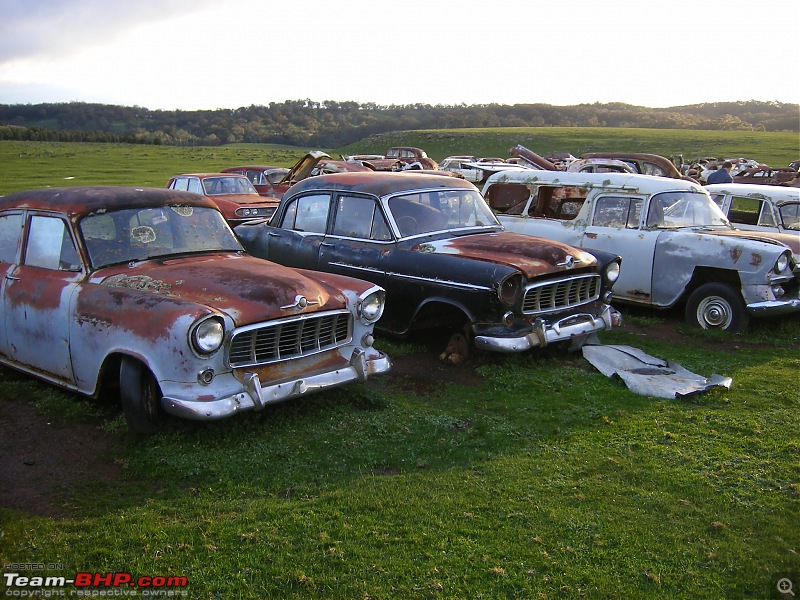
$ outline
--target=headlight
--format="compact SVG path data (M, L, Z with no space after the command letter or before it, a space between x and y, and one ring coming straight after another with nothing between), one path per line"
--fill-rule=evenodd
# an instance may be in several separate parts
M359 318L366 324L370 324L375 322L381 317L383 310L385 293L382 289L372 292L360 300L357 309Z
M787 269L790 263L789 253L783 253L778 259L775 264L774 270L776 274L780 274Z
M224 325L222 321L219 317L212 317L204 320L197 324L193 330L191 336L192 345L199 353L206 354L214 353L222 344L224 339Z
M518 274L516 274L506 278L506 279L501 282L498 288L498 296L500 300L504 305L512 307L517 303L522 292L523 283L522 276Z
M604 276L608 284L614 284L618 280L621 268L619 261L614 260L605 267Z

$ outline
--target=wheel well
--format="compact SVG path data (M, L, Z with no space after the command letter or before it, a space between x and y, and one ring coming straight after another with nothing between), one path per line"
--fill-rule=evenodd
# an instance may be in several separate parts
M687 286L681 299L685 303L689 297L697 288L707 283L725 283L730 285L738 291L741 291L741 282L738 271L706 267L696 267L693 273L692 278Z
M433 329L440 328L455 329L459 328L466 322L470 321L468 313L461 307L450 303L438 301L430 301L421 306L414 316L410 328L412 330Z

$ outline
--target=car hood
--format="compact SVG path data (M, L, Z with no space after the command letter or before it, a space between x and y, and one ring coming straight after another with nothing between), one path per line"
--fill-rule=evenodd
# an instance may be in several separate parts
M800 235L788 233L763 231L741 230L737 229L733 230L709 231L710 234L747 239L771 243L777 242L788 246L792 251L795 256L800 255Z
M551 273L562 272L572 268L585 268L596 264L596 258L587 252L574 247L551 240L507 232L475 234L421 243L412 249L419 252L457 255L476 260L496 263L517 269L529 278Z
M152 260L139 263L132 269L126 266L104 269L101 284L113 287L123 288L175 298L207 306L226 313L233 319L237 326L310 312L346 308L346 300L340 290L296 270L246 255L227 254L210 256ZM305 297L310 304L303 310L296 308L298 295Z
M247 205L254 204L263 205L265 202L265 197L259 194L223 194L219 195L209 196L210 199L217 202L223 201L238 205Z

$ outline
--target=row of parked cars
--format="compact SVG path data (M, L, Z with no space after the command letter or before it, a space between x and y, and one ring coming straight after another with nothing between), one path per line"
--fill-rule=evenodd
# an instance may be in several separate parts
M123 187L77 187L19 192L0 198L0 261L4 327L0 332L0 362L65 388L91 396L118 395L129 426L137 432L154 432L164 413L195 420L219 419L389 371L391 359L374 347L374 329L402 337L432 326L449 332L462 355L474 348L498 352L519 352L552 345L578 346L592 334L621 325L622 318L611 299L660 307L686 302L688 319L702 326L733 330L744 328L748 317L800 312L798 254L770 235L734 230L705 189L691 182L638 175L574 174L528 170L495 173L481 190L464 179L428 169L383 171L345 167L319 154L274 177L272 184L289 185L279 199L257 193L245 168L172 177L166 189ZM244 193L250 202L226 199L226 182L232 195ZM330 160L330 171L314 172Z

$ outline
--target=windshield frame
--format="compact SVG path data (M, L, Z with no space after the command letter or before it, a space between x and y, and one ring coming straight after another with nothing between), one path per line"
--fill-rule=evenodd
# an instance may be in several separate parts
M213 252L244 252L243 248L220 211L216 208L181 204L170 204L139 207L129 207L92 213L81 218L76 225L93 270L111 265L179 255L191 255Z
M705 190L682 190L678 191L667 191L655 194L649 200L647 217L645 223L645 228L650 229L713 228L718 227L732 229L734 228L721 209Z

